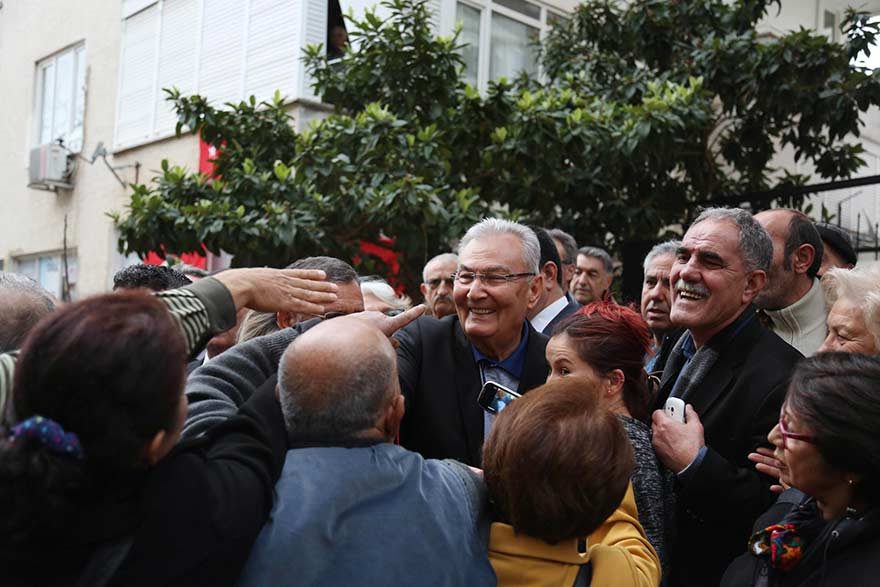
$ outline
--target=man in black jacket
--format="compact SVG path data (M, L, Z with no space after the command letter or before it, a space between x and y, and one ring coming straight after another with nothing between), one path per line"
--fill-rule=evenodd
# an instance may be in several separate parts
M538 301L543 282L539 269L540 247L534 232L524 225L500 219L485 219L468 230L460 243L459 262L453 292L457 313L439 320L424 316L398 333L398 366L401 388L406 400L406 413L400 429L400 444L429 458L452 458L479 467L483 440L493 420L476 402L483 382L490 380L523 393L545 381L548 370L544 355L547 339L528 325L526 316Z
M766 436L777 420L789 375L802 355L759 324L752 302L764 286L772 257L772 242L764 229L746 211L738 209L709 209L702 213L687 232L670 271L673 294L671 321L687 329L671 352L664 369L653 420L653 442L659 458L678 476L677 540L672 552L671 585L691 586L716 585L729 562L743 551L753 520L771 504L770 479L756 472L746 456L766 440ZM680 398L688 404L685 424L668 417L662 408L668 397Z

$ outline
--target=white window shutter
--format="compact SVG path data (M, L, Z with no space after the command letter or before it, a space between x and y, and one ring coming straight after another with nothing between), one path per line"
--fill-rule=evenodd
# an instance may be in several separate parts
M247 24L247 16L248 2L241 0L204 0L202 26L202 41L200 51L200 67L198 92L216 106L226 102L238 102L242 97L242 68L244 64L245 35Z
M298 41L299 21L296 3L286 0L251 0L248 31L244 98L254 95L258 101L271 99L276 89L285 97L292 98L295 92L295 82L296 70L300 56L300 45Z
M431 16L430 18L433 30L435 35L439 34L440 30L441 16L441 0L428 0L426 6Z
M116 137L116 146L123 146L146 139L151 136L154 100L154 75L156 64L156 52L158 29L158 6L154 5L124 20L117 114Z
M197 55L199 38L197 25L199 14L200 0L165 0L163 4L161 34L159 45L158 70L158 82L155 93L156 122L153 131L160 136L174 130L177 118L170 103L166 99L164 88L177 87L185 96L194 93L196 88Z

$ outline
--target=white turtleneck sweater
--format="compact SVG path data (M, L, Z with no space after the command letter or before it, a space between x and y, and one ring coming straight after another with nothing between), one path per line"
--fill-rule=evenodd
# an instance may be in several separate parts
M813 355L822 344L826 336L826 320L827 314L824 293L818 279L814 279L810 290L803 297L793 304L780 310L764 310L772 323L772 330L785 341L807 357Z

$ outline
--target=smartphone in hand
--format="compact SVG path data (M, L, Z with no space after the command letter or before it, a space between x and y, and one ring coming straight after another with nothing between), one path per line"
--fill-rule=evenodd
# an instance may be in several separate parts
M685 423L685 402L679 398L671 397L667 399L664 408L666 414L673 419L681 423Z
M487 381L483 386L478 397L478 402L483 409L488 412L494 414L500 413L509 403L522 396L516 392L497 383L492 381Z

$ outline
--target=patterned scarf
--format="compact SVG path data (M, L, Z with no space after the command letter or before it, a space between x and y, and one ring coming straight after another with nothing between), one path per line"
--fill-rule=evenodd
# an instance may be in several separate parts
M803 554L804 544L802 537L798 535L796 525L788 523L784 524L775 524L755 533L750 539L748 547L750 552L756 556L769 558L770 564L776 569L783 572L787 572L799 562Z

